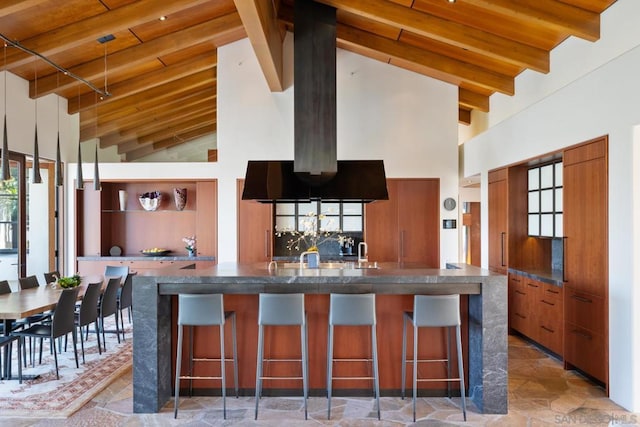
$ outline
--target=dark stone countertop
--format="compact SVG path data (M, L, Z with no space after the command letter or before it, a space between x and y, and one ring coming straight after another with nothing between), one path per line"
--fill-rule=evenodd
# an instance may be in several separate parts
M509 273L516 274L533 279L538 281L560 287L564 286L563 285L563 272L558 270L547 270L533 269L521 270L513 268L509 268L508 271Z

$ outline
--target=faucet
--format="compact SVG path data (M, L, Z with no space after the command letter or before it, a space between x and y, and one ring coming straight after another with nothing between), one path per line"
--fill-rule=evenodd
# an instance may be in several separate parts
M320 260L320 256L319 252L315 251L306 251L300 254L300 268L303 268L304 261L304 257L307 256L308 260L308 267L311 268L319 268Z
M368 260L367 254L368 250L367 244L363 241L358 244L358 262L367 262Z

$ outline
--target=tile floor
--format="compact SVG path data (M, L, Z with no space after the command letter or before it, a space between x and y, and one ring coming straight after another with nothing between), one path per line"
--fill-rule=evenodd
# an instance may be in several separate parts
M617 426L640 425L640 414L629 413L606 398L604 390L571 371L564 371L560 362L518 338L509 336L509 413L505 415L481 415L472 405L468 410L468 420L464 423L459 406L459 398L451 400L444 398L422 398L418 400L416 424L411 421L411 401L388 396L381 399L382 421L376 420L373 399L349 398L334 398L332 408L332 420L326 420L326 399L321 397L309 398L309 421L305 422L300 398L263 398L260 403L259 421L254 421L254 401L252 397L227 398L227 421L222 419L220 398L208 397L181 398L179 417L174 421L172 402L167 405L160 414L132 414L132 372L125 374L68 419L0 419L1 426L155 426L189 425L194 426L238 426L255 425L281 427L305 425L366 426L544 426Z

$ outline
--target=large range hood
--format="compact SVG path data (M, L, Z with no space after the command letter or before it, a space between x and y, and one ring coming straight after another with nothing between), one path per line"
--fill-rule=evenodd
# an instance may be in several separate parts
M335 8L308 0L296 0L294 7L294 160L249 161L245 178L245 185L242 198L268 202L303 200L361 201L366 202L388 198L383 160L337 160L336 135L336 14Z

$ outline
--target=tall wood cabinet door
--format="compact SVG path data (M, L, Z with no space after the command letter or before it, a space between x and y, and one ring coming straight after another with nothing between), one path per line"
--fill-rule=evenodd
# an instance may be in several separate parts
M273 223L272 205L251 200L242 200L242 193L244 185L244 180L238 180L237 187L238 213L238 261L241 263L250 263L270 261L272 257L273 245Z
M365 240L368 246L368 259L380 262L397 262L399 258L398 210L398 180L387 179L387 188L389 196L389 200L380 200L369 203L365 205Z
M418 179L414 180L408 179L399 183L398 192L398 200L399 262L425 264L431 268L439 268L439 179Z
M506 274L508 263L508 237L507 232L508 220L508 190L506 169L489 172L488 196L489 224L489 269L498 273Z
M564 210L565 260L564 273L567 284L581 291L600 296L605 296L607 267L607 188L606 165L604 157L570 165L564 165Z

